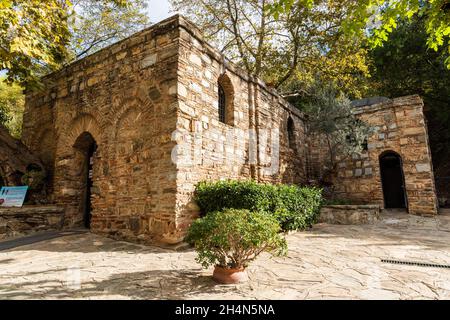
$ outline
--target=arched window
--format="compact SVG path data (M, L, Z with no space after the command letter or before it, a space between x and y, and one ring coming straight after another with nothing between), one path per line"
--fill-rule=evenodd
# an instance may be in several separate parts
M234 126L234 88L231 80L225 72L218 80L218 117L219 121L228 125Z
M222 86L219 82L218 86L219 90L218 94L219 96L219 101L218 105L219 111L219 121L223 123L226 123L226 98L225 91Z
M293 119L290 116L288 119L287 125L288 143L290 149L296 150L295 137L295 127Z

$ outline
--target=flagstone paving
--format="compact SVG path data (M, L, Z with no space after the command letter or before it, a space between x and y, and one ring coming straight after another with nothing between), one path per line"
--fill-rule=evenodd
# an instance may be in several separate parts
M310 231L291 234L287 236L289 244L289 255L284 258L271 258L264 254L248 268L250 282L238 285L218 285L211 279L212 269L202 270L195 261L195 253L191 250L179 252L115 241L88 233L65 236L0 252L0 299L450 299L450 269L402 265L382 263L380 259L386 259L450 265L450 212L435 218L425 218L396 213L384 214L382 221L370 226L342 226L319 224Z

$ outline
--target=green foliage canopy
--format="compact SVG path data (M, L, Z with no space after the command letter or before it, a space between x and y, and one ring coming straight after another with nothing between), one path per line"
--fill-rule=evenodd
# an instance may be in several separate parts
M284 231L295 230L303 230L309 228L315 223L319 213L322 202L322 190L316 188L281 185L263 184L252 181L241 181L225 180L227 181L207 182L202 182L198 184L195 194L195 199L204 215L227 208L240 209L245 209L254 212L263 212L276 218Z
M431 149L433 154L434 171L437 177L450 175L450 165L448 160L450 156L449 146L450 142L450 71L445 67L444 61L450 56L442 46L436 51L429 49L427 43L428 36L424 27L425 18L415 17L411 20L399 21L397 29L390 34L388 41L382 46L372 49L369 54L373 62L372 76L370 80L370 89L367 94L385 96L390 98L407 95L418 94L423 98L425 105L424 109L428 124Z
M16 81L23 82L27 82L34 81L35 72L35 68L43 65L47 65L51 68L55 68L63 61L67 52L66 48L70 35L67 24L67 19L70 6L70 1L54 0L43 1L37 0L2 0L0 3L0 69L7 70L7 75L10 82Z
M366 51L360 44L360 39L346 36L339 29L347 14L349 7L355 0L331 0L301 1L291 6L290 10L279 14L276 20L269 10L272 0L171 0L172 5L200 27L204 31L206 38L222 51L229 58L254 76L262 78L265 82L281 91L293 91L297 88L310 83L318 73L325 79L333 79L338 85L346 88L359 97L361 91L359 87L362 83L361 79L367 74Z
M70 45L70 59L79 59L116 42L126 38L150 25L149 19L145 12L148 3L144 0L128 0L126 6L118 6L117 3L107 1L85 0L78 0L74 6L74 11L69 20L69 25L71 33Z
M428 47L437 51L440 47L444 47L447 52L450 53L450 2L447 0L431 0L427 1L421 0L359 0L354 2L347 18L340 28L346 33L361 36L370 35L369 40L372 46L379 46L388 40L388 36L392 31L398 27L399 19L411 19L415 16L419 16L424 18L424 28L428 36L427 41ZM271 13L278 17L282 13L289 12L297 3L305 4L305 0L277 0L270 8ZM450 68L450 58L447 58L445 62L448 68ZM316 0L306 1L310 6Z
M293 102L300 109L307 114L310 132L316 134L318 137L323 138L328 148L329 159L327 168L332 172L336 170L336 167L339 162L348 158L355 154L359 154L363 152L369 136L372 131L369 125L362 121L355 115L353 107L350 100L339 90L333 84L317 81L309 90L309 94Z
M285 255L287 252L287 243L283 236L279 234L281 228L275 218L263 213L253 212L246 210L227 209L221 212L214 212L209 214L205 217L194 221L188 232L186 241L194 246L198 254L196 260L206 268L211 265L235 269L246 268L250 262L256 259L258 255L265 251L277 256Z
M5 81L4 77L0 77L0 124L6 127L12 135L16 138L20 138L22 130L22 117L24 106L25 99L24 97L23 90L18 84L14 84L10 85Z
M72 2L68 0L0 0L0 70L6 70L8 82L17 82L31 86L37 84L37 78L43 69L47 71L59 68L66 60L69 54L68 49L71 38L69 19L73 12ZM128 0L101 0L102 3L112 3L120 7L127 6Z

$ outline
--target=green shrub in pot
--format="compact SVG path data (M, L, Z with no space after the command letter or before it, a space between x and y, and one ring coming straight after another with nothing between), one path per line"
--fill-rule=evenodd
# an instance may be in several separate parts
M188 232L186 239L187 242L195 247L198 255L196 261L206 268L212 265L220 268L242 270L246 268L257 256L263 252L268 252L276 256L281 256L287 254L287 244L285 239L280 233L280 227L278 222L273 216L260 212L252 212L247 210L231 209L211 213L193 222Z

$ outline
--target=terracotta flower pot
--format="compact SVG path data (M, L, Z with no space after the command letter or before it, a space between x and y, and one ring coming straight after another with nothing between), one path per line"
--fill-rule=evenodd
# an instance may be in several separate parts
M234 284L248 281L248 276L246 271L245 268L233 269L228 269L217 266L216 265L213 275L213 279L218 282L224 284Z

